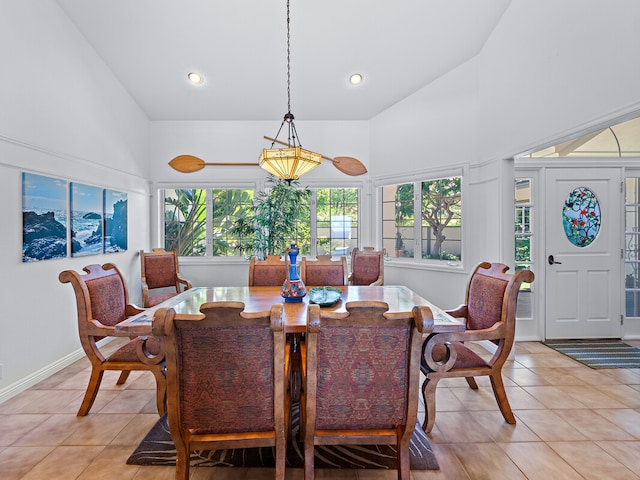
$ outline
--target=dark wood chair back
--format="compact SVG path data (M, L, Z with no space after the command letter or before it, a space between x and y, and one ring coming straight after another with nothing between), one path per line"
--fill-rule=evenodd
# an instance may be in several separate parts
M311 260L306 257L302 257L301 275L301 279L306 286L342 286L347 284L348 269L346 256L342 256L334 261L330 255L318 255L316 260Z
M399 478L409 479L409 444L417 421L420 351L423 334L433 329L432 311L427 307L414 307L411 312L387 314L388 306L385 302L360 301L348 303L344 314L321 310L318 305L309 305L305 351L303 360L302 431L305 454L305 479L314 479L314 446L333 444L390 444L397 446Z
M279 255L268 255L266 259L262 260L259 260L254 257L251 258L249 270L249 286L282 286L286 278L286 267L285 262Z
M191 451L266 446L274 446L276 453L275 478L284 479L286 447L286 413L289 408L285 380L285 336L281 304L274 305L270 312L245 313L243 302L208 302L201 306L202 318L198 320L176 320L172 309L160 309L154 314L153 331L160 339L166 350L168 393L168 417L171 435L177 449L176 478L187 480L189 476L189 459Z
M141 267L141 277L143 300L144 307L152 307L178 294L185 290L192 288L191 282L183 278L179 272L178 256L175 250L167 251L161 248L155 248L150 252L140 251ZM157 289L163 289L159 293ZM156 289L156 293L151 291Z
M385 250L376 251L371 247L364 247L363 251L357 248L353 248L351 259L351 273L349 277L349 285L371 285L373 286L383 285L384 281L384 260Z

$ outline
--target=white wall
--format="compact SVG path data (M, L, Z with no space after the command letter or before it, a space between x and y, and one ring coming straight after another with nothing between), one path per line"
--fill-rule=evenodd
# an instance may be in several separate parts
M140 297L138 248L149 248L149 187L146 178L148 170L148 120L54 2L41 0L32 1L4 0L0 24L0 44L4 45L0 81L0 204L0 221L3 233L3 254L0 258L2 314L0 318L0 363L4 364L4 374L0 382L0 400L74 358L80 348L72 287L58 283L58 274L65 269L80 269L88 263L114 262L124 270L134 301ZM22 172L35 173L117 190L128 193L129 250L125 253L22 263Z
M636 60L640 54L640 3L632 0L615 0L608 2L593 0L537 1L513 0L479 55L372 119L371 124L371 167L374 183L415 179L415 171L424 176L436 175L452 166L463 165L467 189L463 192L464 269L447 272L440 269L404 269L389 261L385 276L392 282L403 282L427 298L444 307L462 302L468 273L480 260L501 261L513 266L513 167L507 159L526 150L548 144L640 109L640 64Z
M497 159L513 155L572 134L634 110L640 110L640 63L636 61L640 54L640 2L632 0L613 0L604 2L599 0L543 0L539 1L513 0L479 56L480 121L478 125L480 159Z

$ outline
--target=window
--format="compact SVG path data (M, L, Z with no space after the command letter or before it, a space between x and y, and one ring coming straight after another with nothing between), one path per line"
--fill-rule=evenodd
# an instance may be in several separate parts
M639 273L640 257L640 178L634 177L629 177L625 179L626 192L625 197L625 310L626 317L640 317L640 277Z
M532 216L533 212L532 191L532 179L528 178L516 178L515 181L515 255L515 267L516 271L526 269L531 270L532 262L532 243L533 239ZM533 302L531 283L522 283L518 300L516 318L533 318Z
M252 190L228 189L214 189L212 192L212 222L213 256L236 256L241 254L236 247L244 240L241 236L235 236L230 234L230 229L238 220L238 219L251 214L253 205L254 195Z
M181 256L241 257L250 254L238 247L252 243L250 237L235 233L232 227L242 221L250 223L249 231L253 230L255 193L252 189L164 189L164 241L166 249L176 249ZM349 255L358 244L359 210L359 188L320 188L310 189L309 210L302 207L300 217L296 219L296 231L291 241L297 243L301 254L308 255L324 254L339 255Z
M350 255L351 251L358 245L358 188L325 188L312 191L312 204L315 208L316 229L315 240L315 255Z
M382 223L383 245L388 255L396 257L413 258L417 260L453 261L457 262L462 259L462 201L461 176L423 181L382 187Z
M170 250L175 249L179 256L202 256L206 254L206 205L207 191L203 189L166 189L164 193L164 227L165 249Z

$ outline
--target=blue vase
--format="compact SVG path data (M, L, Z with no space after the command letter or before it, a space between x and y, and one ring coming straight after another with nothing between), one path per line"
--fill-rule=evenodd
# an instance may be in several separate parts
M290 248L287 249L285 253L285 258L287 273L287 277L282 287L282 296L286 302L301 302L306 293L306 288L299 275L297 269L297 258L299 251L296 244L291 244Z

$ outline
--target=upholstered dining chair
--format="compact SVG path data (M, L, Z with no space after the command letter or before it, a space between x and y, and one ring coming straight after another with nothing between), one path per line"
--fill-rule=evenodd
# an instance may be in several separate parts
M58 279L63 283L71 283L75 294L79 334L82 346L91 364L91 376L83 400L77 415L84 416L89 412L96 398L105 371L110 370L122 371L116 384L124 384L132 370L148 370L154 375L156 382L157 409L160 415L165 413L166 388L164 356L161 352L158 340L153 337L143 338L139 337L131 339L107 357L102 353L96 342L105 337L123 336L115 333L114 326L127 318L143 311L128 303L128 295L125 282L118 268L114 264L108 263L101 266L94 264L84 267L84 274L71 270L61 272Z
M269 255L263 260L259 260L254 257L251 257L249 269L249 278L248 282L249 286L282 286L286 278L286 265L284 260L278 255Z
M285 337L281 304L273 305L270 312L246 313L242 302L208 302L201 306L202 320L177 320L173 309L157 309L153 321L153 333L157 335L166 351L168 394L168 419L171 436L176 446L176 479L188 480L190 451L274 446L276 460L275 479L285 479L287 401L285 381Z
M330 255L318 255L316 260L311 260L306 257L302 257L301 274L301 279L306 286L341 286L347 284L348 269L346 256L342 256L334 261Z
M483 262L476 267L468 283L465 303L455 310L446 312L455 317L466 319L466 331L458 333L445 333L433 335L424 342L421 369L426 378L423 383L422 390L426 410L423 428L425 432L430 432L435 422L436 410L436 385L441 378L464 377L471 389L478 390L475 376L489 376L493 391L500 410L505 420L511 424L516 424L504 387L501 371L514 343L516 312L518 293L523 282L532 283L535 275L529 270L521 270L511 274L506 273L509 267L503 264ZM494 352L485 359L470 347L472 342L486 340L492 342L495 346Z
M360 301L347 303L345 313L322 311L318 305L309 305L306 339L307 346L303 366L304 387L301 404L301 430L304 443L304 479L314 479L314 446L343 444L370 445L390 444L397 446L398 478L408 480L410 476L410 442L417 420L420 352L423 332L430 332L433 328L432 311L427 307L414 307L411 312L388 314L388 306L385 302Z
M376 251L373 247L364 247L363 250L356 248L353 249L351 259L351 273L348 279L350 285L369 285L374 286L383 285L384 279L384 262L385 250L380 250Z
M192 288L191 282L183 278L179 273L178 256L175 250L166 251L164 248L153 248L151 252L140 251L141 267L141 277L143 300L144 307L152 307L180 293L185 290Z

